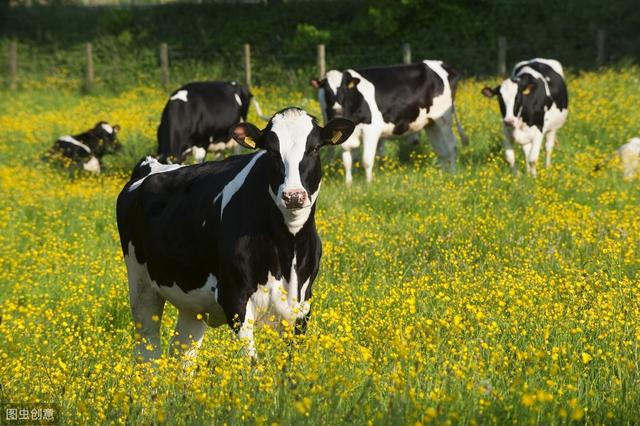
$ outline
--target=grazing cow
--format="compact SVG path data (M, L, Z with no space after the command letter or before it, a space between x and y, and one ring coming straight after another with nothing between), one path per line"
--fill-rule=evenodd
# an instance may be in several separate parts
M356 70L348 69L344 71L330 70L322 80L311 79L312 86L317 89L320 105L326 120L335 117L343 117L354 121L357 125L353 135L343 146L343 159L347 185L352 182L352 159L351 150L358 147L362 138L363 146L363 165L365 169L367 182L371 182L373 175L373 165L377 146L380 138L408 135L413 135L414 140L418 139L417 133L425 128L430 142L444 166L451 170L455 168L457 148L457 141L451 129L452 119L456 117L453 103L458 75L452 68L440 61L425 60L422 63ZM466 137L456 118L461 139L466 143Z
M158 143L158 158L160 162L183 163L186 155L191 151L196 162L204 161L208 149L216 153L236 144L229 136L229 129L236 124L246 120L252 95L245 87L235 82L213 81L211 82L192 82L181 87L172 94L164 108L160 124L157 131Z
M519 62L514 68L511 76L495 88L483 87L482 94L489 98L497 95L503 119L505 157L513 172L517 173L515 166L515 154L512 145L513 141L521 145L524 153L527 171L536 176L536 165L543 141L545 145L546 157L545 166L550 166L552 153L556 138L556 133L565 123L568 113L568 96L561 64L556 60L537 58L527 61Z
M120 129L119 125L111 125L104 121L100 121L93 128L82 133L71 136L69 135L60 137L55 143L51 151L58 151L64 156L73 160L86 171L93 173L100 173L101 167L100 160L104 154L114 153L119 150L121 146L117 139L117 134Z
M318 271L321 253L321 243L316 231L314 215L322 173L319 151L323 146L341 144L351 135L355 125L347 119L334 119L322 129L311 115L298 108L287 108L274 115L262 132L250 123L239 123L231 129L234 139L245 148L260 149L257 153L233 156L221 161L186 166L161 164L149 157L138 165L131 180L125 185L117 200L117 222L128 275L132 313L141 339L136 348L137 359L157 358L161 354L159 328L166 299L180 310L175 332L169 349L173 355L188 349L187 355L194 355L203 337L206 324L215 327L227 323L246 342L249 353L254 357L253 324L262 321L278 324L284 321L304 329L310 309L311 288Z

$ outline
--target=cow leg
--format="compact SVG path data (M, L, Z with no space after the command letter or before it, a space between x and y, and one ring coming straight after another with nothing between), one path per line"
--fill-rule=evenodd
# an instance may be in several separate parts
M372 130L368 129L363 132L363 166L365 169L366 179L368 183L371 183L373 178L373 167L375 159L376 150L380 137L380 132L377 130Z
M527 144L530 146L530 149L526 156L527 166L528 171L533 177L537 177L537 172L536 167L542 145L543 136L540 132L540 134L536 136L531 144Z
M342 158L345 171L345 180L347 185L351 185L352 183L352 156L351 149L344 149L342 154Z
M183 354L188 358L195 358L198 349L202 342L205 331L206 325L202 319L198 319L197 314L180 309L175 330L170 342L170 355L175 356Z
M436 153L440 163L446 171L455 171L456 168L457 140L451 128L451 119L449 118L441 117L433 122L426 130L430 144Z
M206 156L207 150L203 148L196 146L195 145L192 149L192 153L194 158L195 163L203 163Z
M137 342L134 349L134 356L137 361L147 361L159 358L162 352L160 338L160 327L165 301L150 284L148 280L141 276L137 273L140 268L131 268L127 265L129 281L129 293L133 319L136 329L136 338Z
M256 359L257 355L254 338L255 312L253 303L250 298L247 303L244 318L240 326L237 330L237 336L245 345L246 352L252 359Z
M503 146L505 150L505 159L509 166L514 176L518 174L517 169L515 165L515 154L511 138L505 135L503 142Z
M552 153L554 146L556 138L556 132L557 131L553 130L547 133L545 137L545 151L546 155L545 162L545 167L550 167L551 165L551 161Z

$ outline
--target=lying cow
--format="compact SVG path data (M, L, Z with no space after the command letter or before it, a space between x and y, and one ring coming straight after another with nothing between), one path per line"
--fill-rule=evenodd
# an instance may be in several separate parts
M545 166L550 166L552 153L556 138L556 133L565 123L568 113L568 96L561 64L555 60L537 58L527 61L519 62L514 68L511 76L495 88L483 87L482 94L489 98L497 95L503 119L505 157L513 172L517 173L515 166L515 155L512 144L514 141L522 147L528 172L535 176L537 160L544 140L546 155Z
M323 128L302 109L288 108L273 116L262 132L249 123L240 123L232 128L233 139L245 148L261 150L255 153L230 157L222 161L185 166L161 164L150 158L142 161L134 172L135 177L126 184L117 200L117 222L128 275L131 308L140 338L135 350L138 358L151 359L160 356L160 321L166 299L180 310L175 332L169 348L174 355L188 348L187 355L192 355L204 336L205 324L215 327L226 323L246 341L249 354L254 355L253 324L275 318L275 325L283 321L304 327L310 308L311 289L319 268L322 246L315 227L315 205L319 192L322 172L319 151L323 146L342 144L351 134L355 125L347 119L334 119Z
M53 152L58 152L74 161L85 170L92 173L100 173L101 169L100 159L106 154L117 152L122 147L117 139L117 134L120 129L119 125L111 125L104 121L100 121L93 128L82 133L71 136L69 135L60 137L55 143L52 149Z
M181 87L172 94L164 108L160 124L157 131L158 143L158 158L160 162L183 163L187 154L191 152L196 162L204 161L207 151L219 152L236 144L229 137L229 129L236 124L246 120L252 95L245 87L235 82L213 81L211 82L192 82Z
M456 116L453 102L458 76L450 67L440 61L426 60L416 64L354 70L350 69L343 72L331 69L322 80L311 80L312 86L318 90L318 97L325 119L336 117L343 117L354 121L357 125L353 135L343 146L343 159L347 184L352 183L352 156L351 151L363 143L363 163L367 181L371 182L373 175L373 166L378 143L381 138L415 134L425 128L430 142L442 163L449 169L455 169L457 146L457 142L451 128L452 120ZM466 144L466 137L458 122L458 129L462 139Z

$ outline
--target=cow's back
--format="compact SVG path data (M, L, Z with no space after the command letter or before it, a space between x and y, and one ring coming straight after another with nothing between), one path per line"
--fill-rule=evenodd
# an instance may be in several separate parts
M514 68L513 75L517 76L525 67L529 67L542 75L545 79L548 86L553 103L561 110L566 110L568 107L568 95L562 66L559 61L547 59L538 58L531 60L518 63Z

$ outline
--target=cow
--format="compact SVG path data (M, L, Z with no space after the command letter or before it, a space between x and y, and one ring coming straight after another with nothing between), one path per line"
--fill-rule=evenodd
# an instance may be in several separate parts
M444 167L450 170L455 169L457 149L457 141L451 129L452 119L455 118L462 141L466 144L467 138L455 115L454 97L459 74L442 61L425 60L420 63L344 71L330 70L322 80L312 79L310 84L318 90L318 99L326 121L335 117L343 117L354 121L357 125L351 139L342 145L346 184L352 184L352 150L363 144L363 162L367 182L372 182L374 160L378 143L381 138L409 135L417 142L421 130L426 129L430 142Z
M481 92L485 96L489 98L497 96L503 119L505 158L513 173L517 174L513 141L522 146L525 158L526 170L533 176L537 175L536 166L543 141L546 153L545 166L549 168L557 132L565 123L568 113L568 95L562 65L557 60L538 58L527 60L516 64L510 77L494 88L484 87Z
M287 108L275 114L263 131L248 123L238 123L230 129L233 139L244 148L260 150L254 153L232 156L220 161L186 165L165 165L152 158L141 161L117 199L117 223L128 276L130 303L139 338L135 351L136 358L143 360L155 359L161 355L159 328L165 300L179 309L175 333L170 342L170 354L193 357L203 338L206 326L229 325L245 343L249 355L256 356L253 340L253 324L261 322L280 324L283 320L303 332L310 312L309 298L320 266L321 244L315 226L315 211L322 175L319 151L324 146L341 144L352 134L355 125L347 119L335 118L322 129L313 116L299 108Z
M624 178L628 180L632 179L637 176L640 171L640 137L633 137L629 141L618 148L617 153L620 158L623 168Z
M101 172L101 158L106 154L114 153L121 149L121 145L116 137L120 129L120 125L111 125L105 121L100 121L91 129L79 134L62 136L58 138L50 152L58 152L64 156L74 161L86 171L97 174Z
M195 161L200 162L204 161L207 151L218 152L235 145L234 141L229 138L229 129L236 124L246 120L252 95L245 87L234 81L189 82L172 93L163 110L160 124L157 130L158 146L158 158L161 163L184 163L186 154L191 152Z

